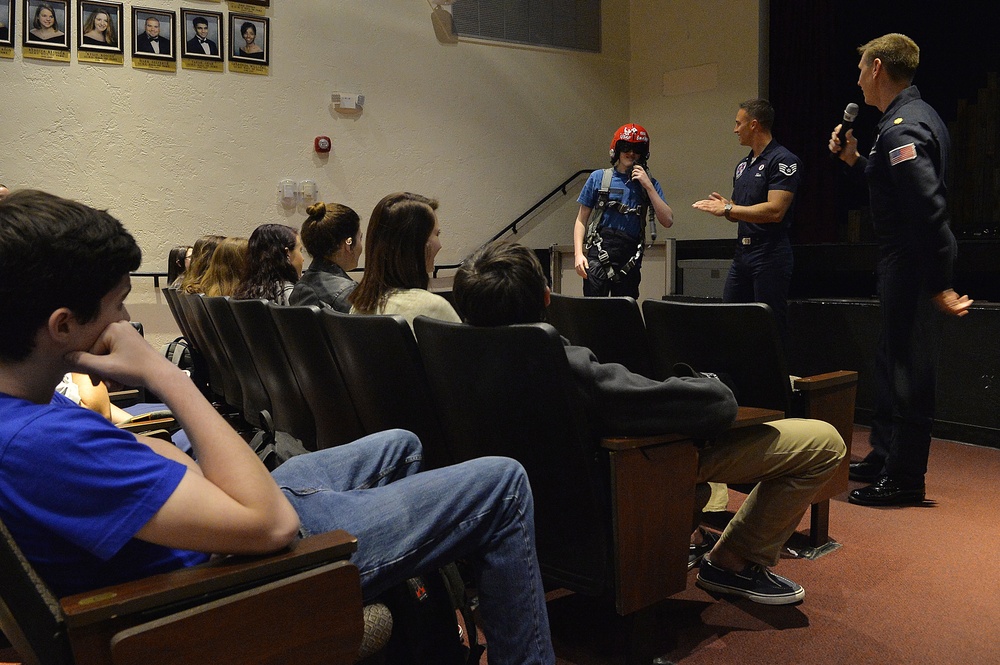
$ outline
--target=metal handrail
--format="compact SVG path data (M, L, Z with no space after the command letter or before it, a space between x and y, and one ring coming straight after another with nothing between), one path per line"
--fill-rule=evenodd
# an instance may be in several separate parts
M594 169L586 169L578 171L571 176L510 223L483 244L485 245L498 239L508 232L512 232L517 235L517 225L558 193L567 194L567 186L581 175L592 173ZM446 269L457 269L462 263L455 264L434 265L433 275L436 279L439 270Z
M487 244L498 239L508 232L517 233L517 225L558 193L567 194L567 186L581 175L592 173L593 169L584 169L576 172L511 222L483 244ZM131 272L131 277L153 277L155 288L159 288L160 277L167 277L167 272ZM436 279L439 269L457 269L462 263L434 265L433 275ZM353 272L363 272L363 268L356 268Z
M129 277L152 277L154 281L154 288L160 288L160 278L169 276L167 272L159 272L151 271L149 272L131 272Z

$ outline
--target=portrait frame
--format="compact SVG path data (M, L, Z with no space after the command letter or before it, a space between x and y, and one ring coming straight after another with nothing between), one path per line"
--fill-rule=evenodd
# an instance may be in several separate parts
M208 11L186 8L180 8L180 19L182 34L181 40L178 46L182 48L183 57L221 62L224 58L225 48L225 43L223 16L221 12ZM196 48L198 35L193 21L204 19L207 23L207 38L210 43L214 43L216 53L206 53Z
M230 44L229 57L230 61L265 65L269 65L269 43L270 37L269 18L263 16L244 14L230 13ZM263 50L258 54L247 54L242 50L246 44L243 34L243 27L246 23L253 25L256 37L254 42ZM244 46L239 45L242 41Z
M123 17L124 11L123 4L97 1L98 0L77 0L77 26L78 36L77 49L83 51L93 51L123 54ZM99 13L103 13L110 17L109 31L115 43L96 43L85 40L91 39L87 34L88 28L95 29L90 26L90 21Z
M72 27L70 4L69 0L23 0L23 43L24 47L44 48L56 50L69 51L71 47ZM60 40L50 41L33 34L35 14L43 9L48 9L53 13L55 20L54 27L63 33Z
M9 47L13 49L16 31L16 0L0 0L0 32L0 47Z
M132 47L132 56L136 57L175 61L177 56L176 21L176 12L144 7L132 7L131 13L133 30ZM146 23L148 19L155 19L159 22L160 53L152 51L149 38L146 34ZM167 41L168 53L162 53L162 39ZM145 50L148 46L149 50Z

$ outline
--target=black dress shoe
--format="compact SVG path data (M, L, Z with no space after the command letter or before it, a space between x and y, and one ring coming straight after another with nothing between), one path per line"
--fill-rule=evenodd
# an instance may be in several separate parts
M849 466L849 478L853 481L869 483L874 483L878 478L884 465L882 462L874 462L867 460L863 460L858 462L851 462Z
M868 506L891 506L910 505L923 503L925 499L925 490L923 486L917 487L902 487L898 482L887 476L881 476L870 486L851 491L849 495L849 503Z

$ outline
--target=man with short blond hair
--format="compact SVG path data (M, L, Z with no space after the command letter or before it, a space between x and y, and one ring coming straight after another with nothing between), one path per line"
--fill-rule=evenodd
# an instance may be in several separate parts
M946 171L951 147L947 127L935 110L923 100L912 80L919 63L919 48L910 37L892 32L860 45L859 80L865 102L883 112L869 157L860 156L853 130L846 131L844 146L839 138L840 124L835 127L827 146L855 173L867 180L873 225L879 246L878 281L882 328L876 354L875 403L871 434L872 450L864 460L850 464L850 479L873 484L851 491L849 501L860 505L889 506L923 503L925 496L925 483L934 413L937 334L932 305L949 315L964 316L973 301L953 291L953 267L958 247L951 230L947 201Z

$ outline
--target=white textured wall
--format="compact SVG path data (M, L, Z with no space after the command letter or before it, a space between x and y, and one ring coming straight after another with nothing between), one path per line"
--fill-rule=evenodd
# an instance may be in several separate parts
M606 135L626 113L628 101L628 0L605 0L603 10L605 49L601 55L472 43L442 45L436 40L426 0L298 0L271 3L271 68L269 76L179 70L167 74L131 69L129 53L123 67L73 62L64 64L22 59L0 60L5 146L0 162L0 180L13 187L36 187L110 209L135 234L146 256L142 270L164 270L168 248L208 232L246 235L265 221L301 225L304 209L286 211L276 200L277 182L284 177L316 180L321 198L350 204L366 220L373 206L384 194L403 189L439 197L444 247L438 261L455 262L526 209L575 170L601 163ZM144 318L157 344L171 332L150 286L136 281L136 295L129 300L134 319ZM354 117L337 114L329 104L331 91L360 92L367 98L363 113ZM333 151L324 159L313 153L313 137L326 134L333 139ZM225 10L226 5L163 0L155 6L171 9L194 5ZM571 238L569 219L562 242Z
M678 239L736 238L736 225L691 208L691 203L717 191L728 197L731 193L733 169L749 149L741 147L732 131L738 103L758 95L758 0L703 0L697 3L680 0L631 0L631 115L651 133L650 171L659 179L675 215L675 225L667 234Z
M298 0L271 4L270 76L178 70L172 74L131 69L129 53L124 67L76 62L66 64L22 59L0 60L5 147L0 160L0 180L13 187L37 187L109 209L136 235L146 257L142 270L165 270L168 248L209 232L244 236L265 221L301 225L305 210L286 210L277 202L276 189L280 178L316 180L321 198L351 205L366 219L375 203L388 192L404 189L439 197L444 246L438 262L456 262L578 169L604 167L611 133L627 119L644 123L653 135L652 169L678 214L675 237L726 237L726 232L684 210L693 198L723 185L740 152L729 133L736 103L756 90L756 1L603 0L603 50L601 55L470 42L444 46L436 41L427 0ZM529 219L519 239L535 247L570 243L580 182ZM663 97L659 83L665 71L708 62L721 63L718 90L678 97ZM134 318L145 321L148 335L158 345L174 334L171 323L149 280L137 279L129 304ZM367 104L359 116L338 115L329 105L331 91L363 93ZM194 4L209 10L227 10L224 4L163 0L155 6L173 10ZM316 135L330 135L334 148L328 157L318 157L311 146Z

